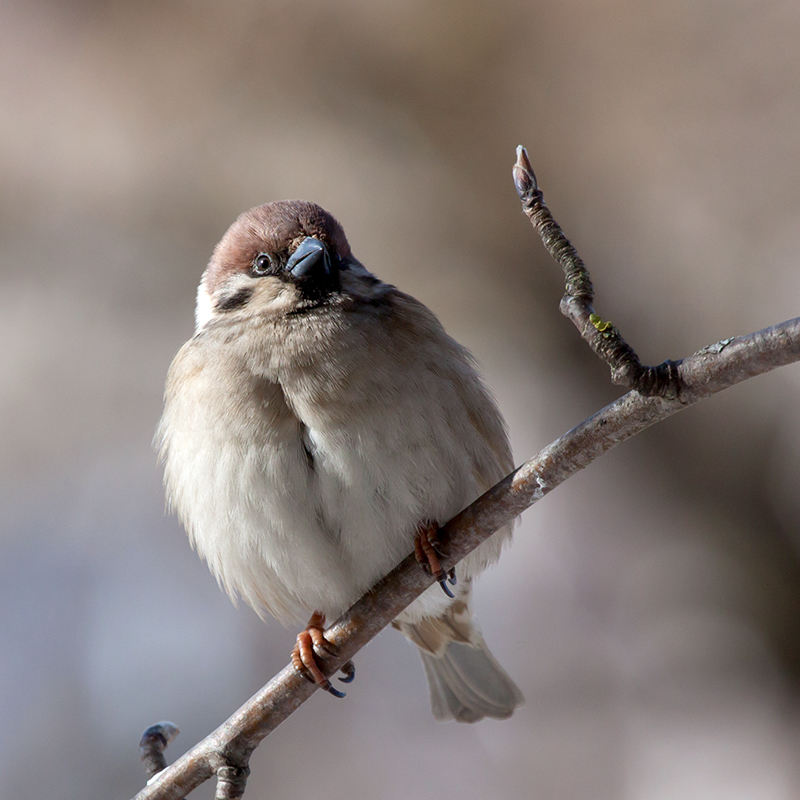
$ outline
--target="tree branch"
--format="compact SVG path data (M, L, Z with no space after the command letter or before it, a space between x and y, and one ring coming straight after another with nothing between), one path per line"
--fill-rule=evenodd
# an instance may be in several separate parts
M563 304L594 351L611 364L615 382L637 383L643 390L629 392L553 442L462 511L440 531L449 556L440 560L447 571L497 530L604 453L647 428L702 399L762 373L800 360L800 317L745 336L723 340L663 369L643 366L615 329L607 336L608 329L591 318L592 287L586 269L545 206L525 153L521 148L513 175L525 209L553 256L566 267L567 291ZM236 791L243 791L249 757L259 743L318 689L288 665L214 732L154 778L134 800L180 800L215 773L219 776L218 797L234 797L221 785L234 774ZM412 554L356 603L325 634L339 649L338 656L320 658L323 671L330 675L350 659L434 581L419 568Z

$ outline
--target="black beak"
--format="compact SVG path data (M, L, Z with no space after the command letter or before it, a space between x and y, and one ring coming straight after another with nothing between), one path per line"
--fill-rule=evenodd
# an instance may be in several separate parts
M312 237L307 237L298 247L289 259L286 265L286 270L295 278L302 280L325 277L331 274L331 262L327 248L322 242Z

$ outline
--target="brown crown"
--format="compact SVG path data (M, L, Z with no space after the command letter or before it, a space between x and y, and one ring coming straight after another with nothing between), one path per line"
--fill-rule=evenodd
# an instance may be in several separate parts
M306 237L314 237L326 244L331 252L345 258L351 255L350 247L342 227L332 215L314 203L298 200L271 202L251 209L241 214L228 230L216 247L207 268L205 279L207 290L212 293L217 285L231 274L249 270L256 256L261 252L272 253L292 252Z

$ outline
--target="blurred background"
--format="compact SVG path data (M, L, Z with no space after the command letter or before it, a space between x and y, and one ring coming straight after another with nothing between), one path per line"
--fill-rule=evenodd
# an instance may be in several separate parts
M688 355L707 344L797 316L800 302L800 5L793 0L604 0L441 0L72 2L4 0L0 19L0 797L128 798L145 783L137 745L143 728L165 718L183 730L169 750L170 761L202 738L287 663L295 633L229 604L165 507L152 441L169 360L193 330L194 289L214 245L240 211L267 200L296 197L317 201L342 220L358 258L383 278L422 299L477 356L509 422L518 463L620 394L558 309L562 280L521 213L510 176L516 144L526 144L549 204L593 272L599 314L614 321L649 364ZM247 797L409 798L779 799L800 797L800 562L799 557L800 367L792 366L741 385L659 425L595 463L525 515L512 549L477 585L476 606L487 640L528 698L511 720L462 727L433 721L418 656L396 632L385 632L358 656L358 679L342 702L317 694L255 752ZM210 783L192 797L214 796Z

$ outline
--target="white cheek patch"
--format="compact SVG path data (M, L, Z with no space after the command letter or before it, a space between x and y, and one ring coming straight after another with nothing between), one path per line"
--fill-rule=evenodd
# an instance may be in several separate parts
M217 286L213 294L209 292L205 275L201 279L198 289L195 316L196 324L195 335L204 329L211 321L240 307L248 304L257 287L263 284L264 279L258 279L262 283L255 282L248 274L240 273L229 276L222 284Z
M195 334L199 333L211 319L213 315L213 307L212 300L205 286L205 275L198 286L195 315L196 326Z

